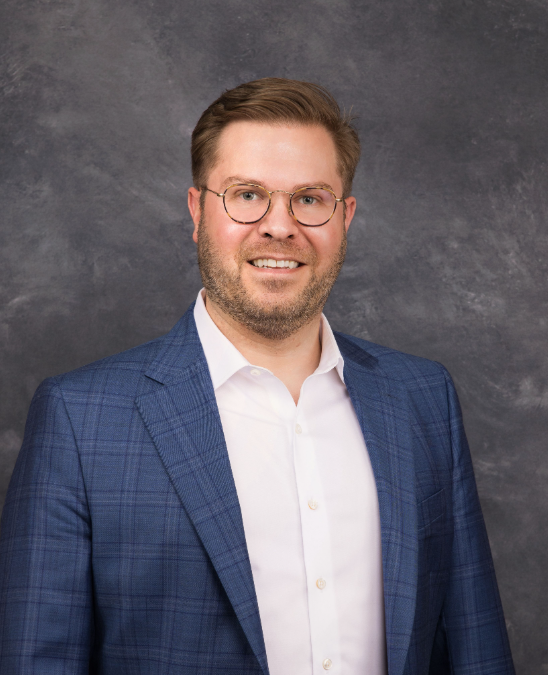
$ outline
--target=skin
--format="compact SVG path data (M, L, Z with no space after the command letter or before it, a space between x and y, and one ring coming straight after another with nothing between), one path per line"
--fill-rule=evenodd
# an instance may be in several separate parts
M222 264L227 274L237 278L251 299L265 309L296 303L313 280L329 274L344 248L346 233L355 213L356 201L353 196L346 199L346 215L339 204L330 222L318 228L304 227L295 221L288 211L288 194L273 194L271 210L260 222L250 225L234 223L225 212L222 198L206 192L203 212L200 203L200 191L191 186L188 193L188 206L195 226L193 236L195 243L206 228L208 243L214 250L218 264ZM342 180L337 170L336 149L329 133L321 126L275 125L242 121L229 124L219 138L218 160L208 176L207 187L217 192L223 192L228 185L238 182L257 183L270 190L285 190L289 192L306 185L328 185L339 198L343 191ZM291 334L273 337L259 333L232 316L210 297L206 295L206 308L212 319L222 332L251 363L268 369L285 384L297 404L303 381L317 369L321 355L319 332L322 306ZM253 267L248 258L273 258L277 260L297 260L300 264L296 269L278 268L274 269Z

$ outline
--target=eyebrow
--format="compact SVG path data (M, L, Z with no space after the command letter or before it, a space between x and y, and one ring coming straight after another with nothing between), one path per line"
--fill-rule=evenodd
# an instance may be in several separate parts
M235 184L247 184L258 185L266 188L264 182L259 179L240 176L230 176L221 183L221 188L225 189L229 186ZM305 187L313 187L326 188L334 192L334 190L330 184L322 181L318 181L314 182L308 182L294 185L291 192L293 192Z

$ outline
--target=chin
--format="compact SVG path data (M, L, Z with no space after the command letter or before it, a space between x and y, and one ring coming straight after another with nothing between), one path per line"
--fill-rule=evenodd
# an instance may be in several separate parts
M290 292L285 288L273 289L262 289L248 292L250 300L255 303L267 307L284 306L292 303L298 298L300 294L299 290L293 290Z

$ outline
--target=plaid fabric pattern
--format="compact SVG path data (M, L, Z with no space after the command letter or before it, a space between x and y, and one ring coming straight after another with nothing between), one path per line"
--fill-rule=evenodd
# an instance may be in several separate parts
M190 308L168 336L45 382L38 389L31 405L24 440L4 506L0 544L0 675L57 674L156 675L269 673L240 510L210 378ZM337 339L345 361L345 380L360 421L376 477L381 518L389 675L443 674L498 675L513 673L504 621L456 395L446 370L437 364L338 334Z

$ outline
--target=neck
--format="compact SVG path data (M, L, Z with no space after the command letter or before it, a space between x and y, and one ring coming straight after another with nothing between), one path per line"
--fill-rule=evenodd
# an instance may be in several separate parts
M282 340L273 340L257 334L236 321L228 315L215 303L206 296L205 301L207 311L214 322L221 331L250 363L268 369L285 384L297 404L303 381L316 370L321 358L320 329L321 313L292 335Z

